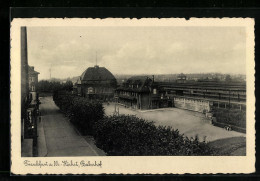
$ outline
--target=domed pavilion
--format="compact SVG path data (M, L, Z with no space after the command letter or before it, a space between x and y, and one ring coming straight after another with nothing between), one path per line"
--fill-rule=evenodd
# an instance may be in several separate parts
M117 87L117 81L113 74L108 70L104 67L100 67L96 65L97 66L87 68L82 74L78 80L76 84L77 86L77 91L78 95L83 96L90 99L97 99L107 101L107 100L111 100L114 96L114 92Z

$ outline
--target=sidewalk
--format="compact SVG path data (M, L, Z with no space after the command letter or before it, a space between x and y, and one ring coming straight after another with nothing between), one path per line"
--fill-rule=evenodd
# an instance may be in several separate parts
M92 139L84 137L85 136L80 135L73 125L65 115L61 113L58 107L56 106L51 97L45 97L41 99L42 104L40 105L41 117L41 121L38 121L38 147L39 157L57 157L64 156L66 157L71 156L75 157L76 156L103 156L102 152L96 147Z
M47 154L47 148L46 143L44 130L42 121L39 121L38 119L37 124L37 128L38 134L37 132L38 138L37 137L38 145L38 157L45 157Z
M22 143L22 151L21 156L24 157L32 157L33 155L33 139L24 139Z

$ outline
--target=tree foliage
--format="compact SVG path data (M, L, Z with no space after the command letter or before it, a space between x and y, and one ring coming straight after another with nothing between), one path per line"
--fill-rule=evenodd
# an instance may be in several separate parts
M213 155L215 151L211 149L206 142L200 142L197 136L194 138L189 138L184 136L180 134L178 130L174 130L170 127L160 126L155 126L153 122L149 122L134 116L121 115L119 116L115 116L105 117L104 119L97 121L94 128L95 132L94 136L96 141L97 146L104 150L108 155L115 156L137 156L168 155Z
M211 111L213 112L213 116L216 117L216 118L218 122L227 124L237 126L242 128L246 128L246 111L243 110L233 109L215 108Z
M227 82L231 82L232 80L231 76L230 75L226 75L225 80Z
M82 97L76 96L69 93L65 91L55 91L53 97L54 100L56 105L60 108L63 113L70 118L71 122L84 134L92 135L93 131L93 126L95 122L103 118L104 114L102 103L98 102L91 102Z
M54 81L42 80L38 82L38 91L41 92L52 92L60 90L72 91L73 85L72 81L68 80L66 82L62 83L59 81Z

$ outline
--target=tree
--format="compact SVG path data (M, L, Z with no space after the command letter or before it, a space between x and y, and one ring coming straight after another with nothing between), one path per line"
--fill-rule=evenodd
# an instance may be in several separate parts
M72 91L73 89L73 84L71 80L67 80L65 83L64 85L63 83L63 89L68 91Z
M227 82L231 82L232 80L230 75L228 75L230 74L226 75L225 80Z

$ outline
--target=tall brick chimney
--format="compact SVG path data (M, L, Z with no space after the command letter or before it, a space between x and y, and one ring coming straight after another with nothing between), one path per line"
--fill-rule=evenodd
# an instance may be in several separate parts
M21 27L21 138L23 142L24 136L24 122L26 118L26 107L29 90L28 75L28 66L27 47L27 32L26 27Z
M27 31L26 27L21 27L21 86L22 100L25 95L25 97L27 96L29 87L28 82L28 64L27 47Z

